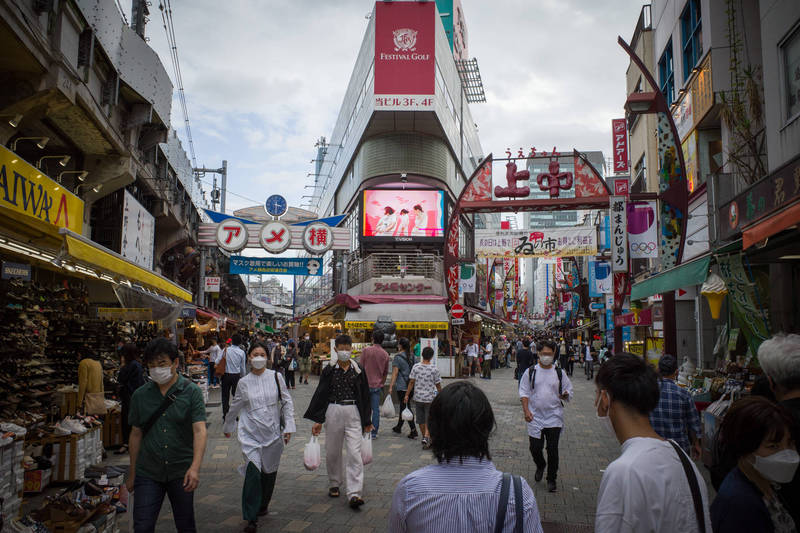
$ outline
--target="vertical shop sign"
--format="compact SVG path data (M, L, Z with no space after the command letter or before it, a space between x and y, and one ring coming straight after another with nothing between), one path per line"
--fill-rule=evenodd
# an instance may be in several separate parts
M124 193L122 228L122 239L120 255L126 258L140 266L149 270L153 268L154 233L155 219L126 189Z
M629 171L628 154L628 140L626 119L612 119L613 145L613 155L614 173L625 173Z
M627 220L626 205L625 197L621 196L611 196L610 206L612 249L612 272L628 272Z
M435 2L377 2L375 6L375 39L374 94L376 110L413 110L433 108L435 95Z
M692 132L681 145L686 169L687 186L690 193L694 191L699 184L699 170L697 154L697 136L696 131L692 131Z
M589 297L602 297L603 295L612 293L612 281L610 264L606 261L589 261Z
M656 213L657 205L655 201L644 201L642 202L631 202L627 204L627 230L630 254L631 259L658 259L658 241Z

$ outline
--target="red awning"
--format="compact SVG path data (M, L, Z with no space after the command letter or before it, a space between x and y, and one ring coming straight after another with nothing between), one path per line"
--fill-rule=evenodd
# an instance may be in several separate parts
M427 304L435 303L438 304L444 304L447 302L447 298L443 296L433 295L360 295L357 299L361 302L376 304L385 303Z
M198 307L196 310L196 315L202 317L207 318L211 318L218 319L222 317L218 314L212 311L205 308Z
M334 300L333 300L335 304L344 306L348 309L353 310L360 308L359 300L350 295L345 293L335 295Z
M783 210L748 228L742 231L743 250L795 225L800 224L800 202L796 202Z

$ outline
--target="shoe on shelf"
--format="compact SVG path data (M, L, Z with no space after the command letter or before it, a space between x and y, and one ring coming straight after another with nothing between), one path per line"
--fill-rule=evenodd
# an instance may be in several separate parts
M544 473L544 467L541 468L537 467L534 478L535 482L539 482L543 479Z
M352 496L349 501L349 505L351 509L355 510L359 509L360 506L364 505L365 502L361 497L357 496Z
M547 483L548 492L552 493L557 491L556 481L554 480L548 480Z

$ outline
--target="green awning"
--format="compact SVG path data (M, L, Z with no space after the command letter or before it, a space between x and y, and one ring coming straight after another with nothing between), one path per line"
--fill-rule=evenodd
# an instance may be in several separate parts
M652 295L673 291L678 289L702 284L706 280L711 259L711 255L707 255L670 269L633 285L631 289L631 300L638 300L646 298Z

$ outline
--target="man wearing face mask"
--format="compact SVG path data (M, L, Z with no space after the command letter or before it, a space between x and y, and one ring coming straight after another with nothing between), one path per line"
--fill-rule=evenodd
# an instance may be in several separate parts
M223 415L223 422L225 421L229 408L231 396L235 395L237 386L239 381L246 373L246 356L244 351L241 347L242 341L241 335L237 334L232 335L231 339L232 343L226 350L225 355L226 360L225 371L221 381L221 388Z
M559 461L558 444L563 422L564 402L572 399L573 391L571 382L561 369L554 366L556 344L551 341L543 341L538 348L539 359L537 364L524 371L519 381L519 395L528 432L530 452L537 467L535 474L535 482L541 481L544 475L545 466L547 466L547 490L554 493L557 489L556 479ZM544 457L545 440L547 451L547 462Z
M602 478L598 494L595 524L595 531L599 533L637 532L660 533L708 533L712 532L708 509L708 498L705 483L698 470L678 444L664 439L656 433L650 423L649 414L659 403L659 388L656 374L652 367L638 356L623 353L616 355L602 366L596 376L596 407L601 427L620 442L622 450L621 456L608 465Z
M339 335L335 340L335 352L331 358L331 363L322 370L319 383L304 417L313 421L312 435L319 435L324 423L326 431L326 465L329 478L329 497L339 497L341 484L346 478L347 494L350 508L357 510L366 502L362 499L363 483L363 464L361 456L362 433L372 432L370 398L369 387L366 374L351 357L352 351L352 341L349 335ZM343 466L342 449L343 444L345 449L346 461Z
M132 394L129 418L131 432L129 441L130 467L126 484L128 490L135 495L132 517L135 533L149 533L154 531L165 494L169 497L177 531L181 533L194 533L196 529L193 505L193 494L199 483L199 470L202 463L207 438L205 406L202 393L198 386L177 373L179 359L177 345L162 337L150 342L145 350L145 360L151 380Z

